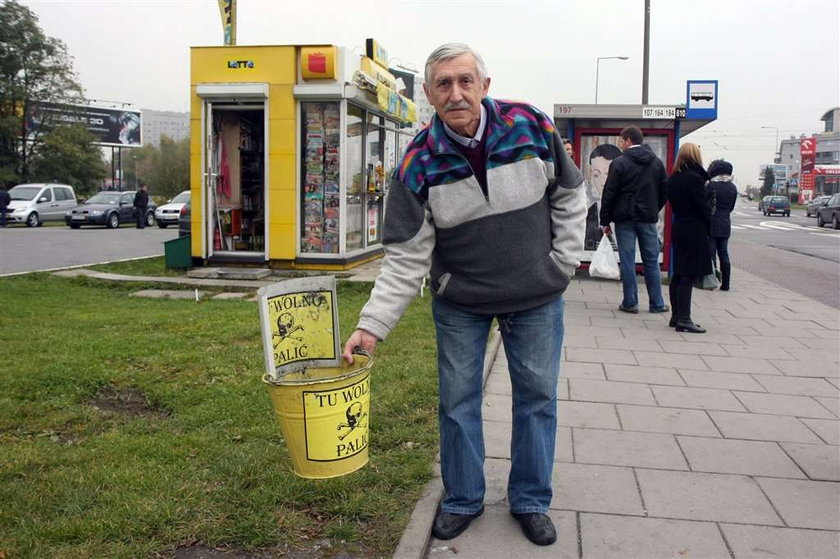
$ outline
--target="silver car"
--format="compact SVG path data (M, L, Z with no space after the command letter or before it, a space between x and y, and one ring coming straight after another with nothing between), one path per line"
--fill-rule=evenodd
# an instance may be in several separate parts
M7 220L11 222L24 223L29 227L38 227L45 221L62 221L67 210L77 205L75 193L72 186L61 184L37 183L18 185L9 190L11 201L7 210Z
M155 220L160 228L165 228L169 225L178 225L180 213L182 208L189 203L191 194L189 190L181 192L167 203L160 206L155 210Z

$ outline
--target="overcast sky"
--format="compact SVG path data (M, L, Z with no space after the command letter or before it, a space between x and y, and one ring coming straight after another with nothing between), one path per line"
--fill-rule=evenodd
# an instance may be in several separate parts
M394 59L421 69L429 52L443 42L465 42L483 54L491 79L490 96L528 100L552 115L554 103L594 103L597 56L629 56L629 60L600 61L599 103L641 103L644 21L644 0L380 0L238 0L237 44L243 45L327 43L361 51L366 37L376 38ZM776 131L761 126L779 127L779 139L822 131L821 115L840 104L840 3L836 0L651 0L649 104L684 104L687 80L719 79L719 120L682 139L700 144L706 163L720 156L732 161L739 185L756 184L759 164L771 163L776 146ZM189 107L189 46L220 45L223 39L217 0L169 1L112 0L108 1L24 1L36 14L45 33L66 43L88 99L129 102L135 108L187 111Z

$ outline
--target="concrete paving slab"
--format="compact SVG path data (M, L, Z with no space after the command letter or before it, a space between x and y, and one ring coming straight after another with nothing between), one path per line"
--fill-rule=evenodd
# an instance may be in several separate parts
M510 459L511 424L504 422L483 421L486 458ZM555 461L573 462L573 448L571 436L571 428L565 427L557 427L555 454Z
M694 341L663 340L659 342L666 353L675 353L695 355L727 356L729 354L718 344L714 343ZM641 350L645 348L637 348Z
M710 370L718 372L746 373L767 374L776 374L777 372L773 366L772 362L766 359L727 357L705 355L702 358Z
M804 418L800 420L806 425L827 444L832 445L840 445L840 421L832 420L812 419ZM798 441L801 442L812 442L810 441Z
M840 447L828 445L787 443L781 443L782 447L807 475L811 480L834 481L840 481Z
M592 349L582 348L566 348L566 360L572 362L601 363L638 364L632 351L626 350Z
M455 558L460 559L528 558L539 559L545 558L578 559L578 532L575 512L551 510L548 515L553 519L559 540L553 545L540 547L533 544L525 538L518 523L510 514L506 505L486 506L483 515L472 522L466 531L452 540L443 541L432 538L426 558L431 559ZM487 554L490 548L493 554Z
M558 425L569 427L584 427L610 429L618 429L620 428L617 416L613 405L609 404L567 401L558 402Z
M684 379L687 385L695 387L724 389L727 390L739 390L765 392L766 391L754 378L747 374L735 373L721 373L709 371L694 371L682 369L678 371L680 376Z
M753 375L753 378L761 384L769 393L808 396L822 396L836 398L840 397L840 390L822 378L807 377L795 377L768 375Z
M667 518L770 525L782 525L782 521L775 512L757 484L749 477L737 475L638 469L637 474L643 498L650 516ZM772 478L766 478L775 481L788 481Z
M151 289L144 289L130 294L131 297L151 298L160 299L171 299L194 300L196 299L196 290L173 290ZM199 300L205 298L208 292L203 291L198 291L197 294Z
M831 398L819 396L814 396L814 399L824 406L823 407L832 413L836 417L840 418L840 399L836 398Z
M664 367L644 367L631 365L605 364L604 367L607 379L611 381L652 384L685 386L685 383L675 369Z
M665 367L681 369L680 368L696 370L707 370L708 368L705 361L700 356L684 354L673 354L658 352L635 351L634 354L639 366Z
M672 520L653 518L640 518L611 515L581 514L581 533L583 556L588 557L623 559L632 558L666 558L729 559L730 555L720 532L714 523Z
M787 336L774 337L744 334L738 334L736 339L738 339L748 346L772 348L787 347L807 347L800 340Z
M840 378L840 367L825 366L825 364L812 362L808 363L801 361L787 361L779 360L774 362L775 365L784 375L794 377L819 377L829 379L836 379Z
M731 357L745 359L769 359L774 360L778 359L785 360L797 359L787 351L784 347L776 346L766 346L732 345L722 344L722 349Z
M511 400L510 396L499 394L485 394L483 400L482 416L484 420L511 423L512 421Z
M820 443L819 438L815 436L813 432L807 428L803 422L808 421L826 421L824 420L810 420L787 416L719 411L708 411L709 415L725 438L771 441L779 441L813 443ZM826 428L820 424L819 429Z
M662 347L658 341L654 339L649 339L629 338L610 336L596 336L597 347L604 349L623 350L635 350L662 351Z
M491 372L485 384L485 394L494 394L511 396L512 390L509 375L500 373L495 373Z
M645 384L583 379L569 379L570 400L580 401L650 405L656 404L649 386Z
M605 380L604 365L599 363L564 362L561 366L561 376L569 379L576 378L599 380Z
M617 467L586 464L558 463L554 469L552 479L554 496L551 507L583 511L633 515L640 516L644 514L644 510L633 469Z
M252 293L234 292L223 292L212 297L213 300L241 300L252 296Z
M720 433L708 416L705 411L673 408L624 405L615 405L623 429L629 431L664 433L714 437L721 437Z
M756 481L760 486L789 527L808 528L831 530L837 530L840 525L840 484L832 482L792 480L773 478L757 478Z
M572 433L576 463L581 463L687 470L688 466L673 436L669 434L575 428Z
M575 335L564 334L563 346L567 348L597 348L598 346L594 336Z
M805 474L801 470L775 442L768 442L684 436L676 436L693 472L723 473L792 478L806 478Z
M817 402L814 398L802 396L783 395L736 391L733 393L751 413L785 415L823 419L833 419L834 415Z
M774 559L783 558L828 559L836 558L840 553L840 532L830 531L810 530L729 524L721 524L720 526L736 559Z
M665 386L650 386L660 406L731 411L746 411L745 407L727 390L687 387Z

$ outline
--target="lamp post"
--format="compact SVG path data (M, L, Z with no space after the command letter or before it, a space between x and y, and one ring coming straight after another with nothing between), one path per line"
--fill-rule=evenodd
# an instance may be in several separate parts
M625 56L610 56L608 57L598 57L596 60L596 79L595 100L595 104L599 103L598 102L598 97L599 75L599 69L600 61L603 60L615 59L622 60L628 60L629 57Z
M774 163L776 163L776 159L780 157L780 152L778 151L779 147L778 137L779 133L779 128L775 126L761 126L762 129L774 129L776 134L776 148L774 152Z

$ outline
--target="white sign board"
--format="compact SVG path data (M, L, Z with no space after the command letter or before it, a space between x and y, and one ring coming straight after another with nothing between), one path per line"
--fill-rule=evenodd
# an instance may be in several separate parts
M642 119L675 119L677 116L676 111L676 107L670 106L642 106Z

